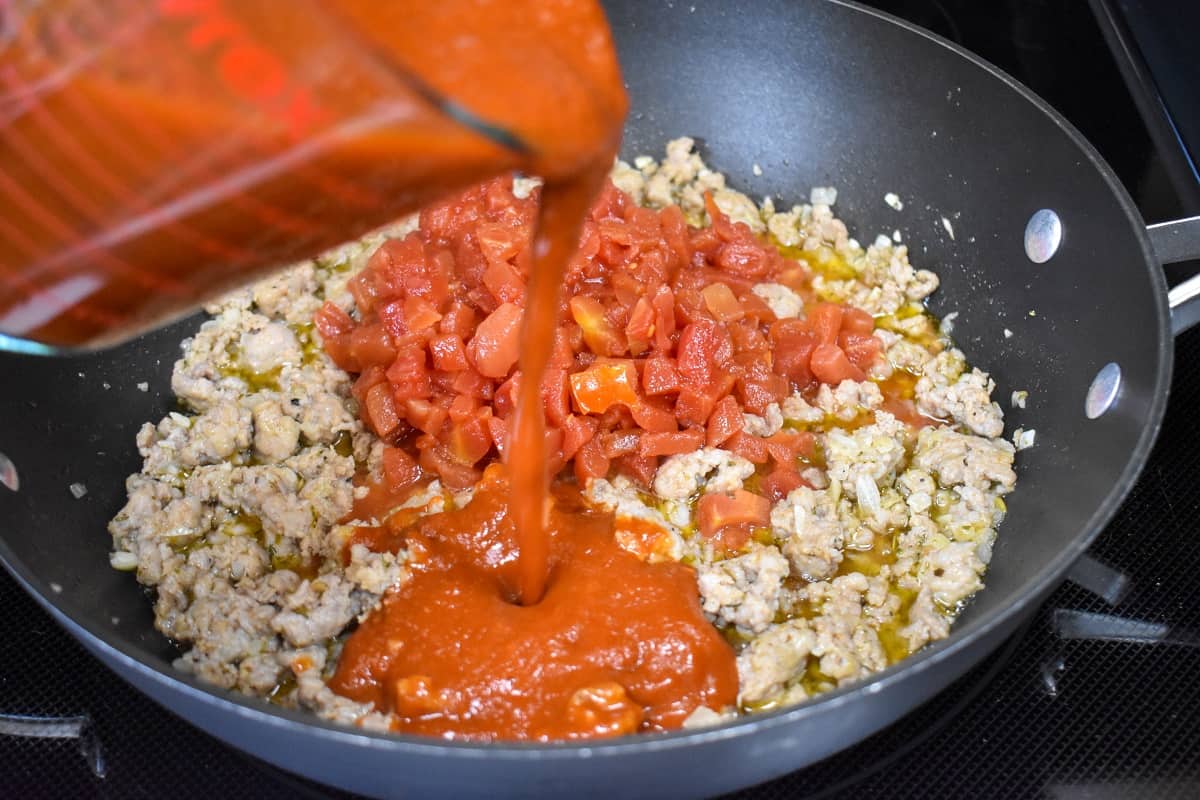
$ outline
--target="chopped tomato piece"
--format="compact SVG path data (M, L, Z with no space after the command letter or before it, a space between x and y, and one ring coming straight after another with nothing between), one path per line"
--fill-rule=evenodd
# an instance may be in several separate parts
M577 478L582 484L591 478L602 478L607 475L611 462L605 454L598 438L592 438L580 447L575 459L575 473Z
M869 313L858 308L850 306L844 306L840 330L844 333L854 334L864 336L870 335L873 331L875 326L874 319Z
M464 342L462 338L455 332L438 336L430 340L429 348L435 370L456 371L465 370L470 367Z
M636 403L630 408L634 421L646 431L656 433L673 433L678 430L675 415L671 409L648 399L643 399Z
M821 382L835 385L845 380L864 381L866 377L862 370L850 362L844 351L835 344L820 344L813 352L810 363L813 375Z
M716 283L708 285L701 291L706 307L718 321L728 323L741 318L744 314L743 308L729 286L723 283Z
M388 490L393 493L397 492L416 481L421 475L420 469L415 459L399 447L385 446L382 455L382 466L384 479Z
M387 378L392 385L396 399L401 400L431 396L432 387L425 363L425 350L412 345L397 352L386 372Z
M563 456L567 461L573 458L583 445L590 441L594 436L598 427L598 421L592 417L571 414L565 419L562 426L563 434L562 448Z
M701 496L697 505L697 525L701 534L706 537L711 538L724 527L741 525L754 526L766 526L770 524L770 502L767 498L741 489L730 492L710 492Z
M428 300L422 297L409 297L404 302L404 315L406 324L411 332L423 331L433 327L441 320L442 316L437 310L436 306Z
M597 363L586 369L570 376L571 391L576 407L584 414L602 414L615 404L622 404L630 408L638 403L637 387L638 383L636 370L631 360L615 360Z
M331 301L326 301L314 314L313 321L315 326L323 338L328 339L337 337L350 332L355 327L355 323L345 311Z
M628 349L624 334L608 320L604 306L596 298L585 296L575 296L568 302L572 317L582 330L584 339L591 351L598 355L615 357L624 354Z
M643 369L642 385L646 394L652 396L659 396L673 393L678 391L680 387L679 375L675 365L671 359L663 357L654 357L646 360Z
M628 348L631 354L640 355L649 349L655 333L655 312L652 303L645 295L638 298L630 313L629 320L625 328L625 334L628 341Z
M677 367L683 383L695 386L709 384L718 368L733 356L733 348L729 333L723 326L712 320L701 319L689 324L681 331L678 344L678 362Z
M875 336L843 332L839 337L839 345L853 364L863 369L869 367L883 351L882 342Z
M351 356L361 364L389 364L395 355L395 348L390 335L381 323L359 326L351 332L349 341Z
M842 306L831 303L820 303L808 312L807 321L808 325L816 335L820 344L825 345L835 345L841 325L844 311Z
M479 324L477 330L468 345L468 351L478 371L485 376L495 378L504 378L517 361L519 354L519 332L522 315L521 309L512 303L503 303Z
M449 453L459 462L466 465L474 465L490 451L493 444L487 420L491 415L489 411L481 410L463 419L451 423L448 441Z
M643 456L665 456L690 453L704 446L705 440L705 430L697 426L673 433L643 433L639 441L639 453Z
M784 499L792 491L797 488L808 484L795 470L778 467L762 480L761 489L764 496L768 498L771 503L777 503Z
M719 447L735 434L743 430L744 424L743 413L735 398L731 396L727 396L717 403L709 417L707 424L707 433L706 442L709 447Z
M654 479L658 466L658 458L653 456L647 456L635 453L624 456L619 459L618 471L628 475L644 486L650 486Z
M724 449L742 457L755 464L762 464L767 462L768 456L767 444L765 439L741 431L733 435L724 445Z
M366 393L363 413L368 424L379 438L387 438L399 428L401 421L390 386L385 383L376 383Z

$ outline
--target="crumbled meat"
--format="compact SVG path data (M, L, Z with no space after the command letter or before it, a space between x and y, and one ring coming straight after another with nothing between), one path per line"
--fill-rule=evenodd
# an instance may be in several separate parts
M709 564L699 564L698 569L698 583L704 611L719 624L736 626L742 630L759 634L768 628L774 619L779 607L782 582L788 573L788 563L775 546L756 546L747 554Z
M754 465L745 459L724 450L706 447L689 454L671 456L660 466L654 481L654 492L661 497L669 499L682 499L693 495L702 489L714 492L728 492L742 488L743 481L754 473Z
M803 315L804 302L800 295L788 287L778 283L763 283L753 286L752 292L765 301L775 316L780 319L795 318Z
M769 437L780 431L783 427L784 419L779 404L773 403L765 408L762 416L749 413L743 414L744 424L743 430L748 434L763 437Z
M832 497L829 490L816 490L801 486L793 491L772 509L771 520L774 535L795 573L809 580L819 580L832 576L842 560L845 534L839 517L836 499Z
M962 374L953 383L945 384L938 382L936 376L924 375L915 387L918 410L927 416L944 419L951 419L963 425L972 432L989 438L1000 436L1003 431L1003 418L1000 406L989 397L996 386L987 374L975 368L971 372Z
M908 428L889 413L876 411L876 422L848 432L841 429L831 429L825 437L825 449L828 475L830 479L840 481L844 492L852 498L857 497L857 483L859 476L867 476L874 484L889 483L894 479L897 469L905 459L905 442L908 435Z
M739 677L739 704L760 704L775 699L783 692L786 683L799 675L806 667L809 655L817 644L817 637L806 620L797 618L786 621L772 627L749 643L736 658Z

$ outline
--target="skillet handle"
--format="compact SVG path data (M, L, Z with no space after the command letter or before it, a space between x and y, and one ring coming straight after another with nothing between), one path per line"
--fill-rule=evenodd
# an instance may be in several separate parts
M1162 265L1200 258L1200 216L1146 226L1156 256ZM1169 291L1168 297L1172 318L1172 331L1176 336L1200 322L1200 272Z

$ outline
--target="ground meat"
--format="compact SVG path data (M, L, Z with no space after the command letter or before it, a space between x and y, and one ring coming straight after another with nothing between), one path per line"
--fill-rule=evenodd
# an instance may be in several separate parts
M906 458L905 446L909 428L887 412L877 412L875 423L848 432L841 429L831 429L825 437L825 450L828 476L832 480L840 481L844 492L853 498L858 496L858 481L861 475L875 484L890 483L894 480L897 469Z
M672 456L664 461L659 468L654 481L654 492L661 497L669 499L680 499L690 497L700 491L727 492L742 488L743 481L754 473L754 465L747 460L722 449L706 447L689 454Z
M781 408L781 413L785 420L801 423L819 423L825 418L825 412L820 408L810 405L801 393L794 393L783 401Z
M803 313L804 303L802 298L796 292L784 285L775 283L763 283L753 287L752 292L765 301L777 318L781 319L801 317Z
M975 368L971 372L962 374L953 383L945 384L938 381L936 376L925 375L916 384L916 397L919 412L928 416L944 419L951 419L963 425L972 432L989 438L1000 436L1003 431L1003 421L1001 407L989 398L996 385L987 374Z
M842 560L845 535L838 512L837 503L828 490L814 490L807 487L798 487L772 509L771 518L773 533L794 572L808 580L820 580L833 575Z
M782 582L788 573L788 563L775 546L756 546L749 552L738 557L698 566L698 582L704 611L719 624L736 626L746 632L761 633L773 622L779 607Z
M755 436L768 437L780 431L783 427L784 419L779 404L773 403L765 408L762 416L749 413L743 414L745 432Z
M1005 491L1011 490L1015 484L1016 476L1012 468L1015 450L1010 443L1002 439L990 439L960 433L949 428L930 427L922 430L918 436L913 456L913 465L934 475L943 487L967 486L989 491L994 488Z
M820 385L816 397L816 405L828 416L847 422L851 421L861 414L878 408L883 402L883 396L878 385L870 381L858 382L846 380L834 387L824 384Z
M817 637L806 620L797 618L786 621L772 627L749 643L737 657L737 664L740 688L739 703L743 705L761 704L778 697L783 693L785 684L803 672L810 654L817 645Z

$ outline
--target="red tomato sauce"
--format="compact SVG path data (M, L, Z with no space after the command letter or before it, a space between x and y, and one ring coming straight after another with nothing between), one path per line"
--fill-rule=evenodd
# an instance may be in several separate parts
M692 567L674 563L649 564L621 548L614 540L612 515L587 508L573 484L557 483L547 512L548 578L540 602L529 606L516 603L521 575L508 486L499 466L488 471L472 502L462 509L422 518L414 523L386 523L391 533L376 540L410 552L412 578L385 596L381 606L347 639L330 686L341 694L394 713L396 731L475 740L508 739L552 740L607 736L677 728L700 705L720 710L736 702L737 675L733 650L701 612Z

